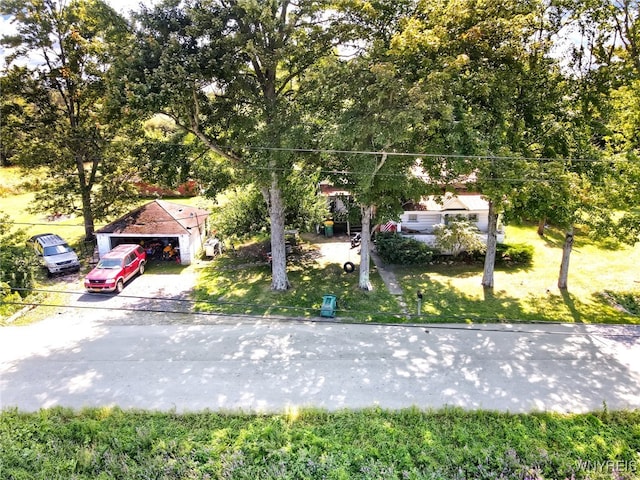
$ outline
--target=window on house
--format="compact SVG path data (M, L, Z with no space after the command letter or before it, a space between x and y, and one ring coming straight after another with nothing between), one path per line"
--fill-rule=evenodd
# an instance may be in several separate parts
M464 216L459 214L448 214L444 215L444 223L445 225L449 225L451 221L457 221L464 220Z
M477 223L479 219L478 214L474 213L468 215L468 219L470 222Z
M408 222L414 222L414 223L418 221L417 214L408 214Z

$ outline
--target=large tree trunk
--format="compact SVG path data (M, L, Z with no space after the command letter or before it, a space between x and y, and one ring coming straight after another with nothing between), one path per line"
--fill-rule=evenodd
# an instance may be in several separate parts
M496 213L493 201L489 200L488 224L487 241L487 245L484 266L484 271L482 281L482 286L485 288L493 288L494 284L494 272L497 241L497 234L498 214Z
M75 156L76 169L78 173L78 178L82 207L82 211L85 234L85 241L92 241L95 237L95 229L91 193L95 176L95 172L97 169L98 160L93 160L92 167L88 180L84 166L84 157L78 153Z
M568 277L570 257L574 241L574 230L572 225L565 233L565 240L563 245L562 260L560 268L559 276L558 281L558 288L565 291L568 287Z
M95 230L93 212L91 204L91 192L86 187L82 187L81 198L82 196L82 211L85 233L85 241L91 241L95 239Z
M286 267L286 258L285 235L284 229L285 223L285 215L281 189L279 188L277 173L271 173L272 181L268 193L269 200L268 203L270 218L271 246L272 264L272 278L271 289L275 291L284 291L290 288L290 283L288 279Z
M543 218L538 221L537 234L540 236L544 236L546 223L546 218Z
M371 229L370 227L373 208L371 205L361 207L362 219L361 246L359 278L359 288L366 290L372 290L372 286L370 282L370 233Z

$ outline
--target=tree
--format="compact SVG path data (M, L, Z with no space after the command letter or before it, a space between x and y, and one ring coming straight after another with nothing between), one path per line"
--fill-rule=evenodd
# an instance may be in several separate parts
M369 262L371 222L375 218L380 222L398 218L404 200L419 198L428 186L413 175L412 169L417 164L414 156L393 153L411 151L418 137L413 133L422 121L421 96L412 94L409 87L385 56L385 51L371 51L366 54L345 61L324 65L317 73L315 80L318 85L332 85L327 88L309 89L315 93L313 101L325 122L322 139L325 145L332 150L341 150L340 154L327 153L321 158L322 168L326 175L333 183L350 192L360 209L362 225L360 256L359 288L371 290Z
M234 168L238 177L259 186L269 212L272 248L272 290L286 290L290 286L286 270L284 227L286 210L283 195L283 187L298 157L289 149L298 147L309 135L306 113L300 110L298 103L300 80L311 66L330 54L339 37L333 11L329 10L331 2L324 0L306 0L299 2L280 0L257 2L207 0L200 2L168 2L153 9L143 9L139 16L137 40L126 60L128 82L124 89L129 105L141 111L166 114Z
M567 79L565 96L569 101L560 109L570 113L563 123L565 131L570 132L567 157L580 160L567 159L561 163L561 168L545 166L538 168L538 177L543 169L554 168L554 189L546 188L554 196L549 196L546 210L549 220L565 229L562 259L557 286L564 291L568 288L569 261L574 241L576 225L580 225L594 237L613 235L628 243L634 243L638 237L632 212L629 216L629 209L639 201L637 185L639 172L636 155L633 151L633 111L640 93L631 87L638 78L640 34L638 27L639 18L638 1L611 2L607 0L596 0L563 4L569 9L562 15L570 19L570 25L577 26L580 38L574 45L570 64L573 76ZM618 102L623 97L624 106Z
M311 108L322 118L322 143L327 149L342 151L338 154L327 153L321 157L322 170L333 183L350 192L360 209L362 226L361 253L359 276L359 288L370 290L370 243L371 223L374 218L381 222L398 218L404 201L418 198L427 191L427 185L415 176L413 170L417 163L415 156L393 153L412 151L421 137L415 133L421 128L424 116L424 97L408 83L393 63L389 50L393 32L397 25L393 20L403 6L403 2L386 3L387 9L369 17L370 11L354 11L352 21L361 28L361 35L368 44L364 51L345 60L327 60L307 78L309 92L313 92L307 99Z
M216 230L224 236L234 236L241 237L262 232L268 229L269 225L267 208L259 189L252 185L243 185L239 187L232 187L225 192L226 200L219 210L214 225ZM301 170L292 173L288 178L288 182L283 189L283 197L287 207L285 221L285 226L290 229L299 229L303 231L309 231L326 217L327 213L326 200L317 193L317 178Z
M394 39L393 44L398 60L425 96L436 99L425 130L428 134L424 149L443 155L430 157L423 167L431 181L455 191L455 184L464 181L468 188L475 188L487 198L490 208L488 237L482 285L492 289L497 235L498 217L510 204L521 203L522 172L526 170L527 158L540 156L552 147L555 130L552 126L557 99L555 85L560 79L556 65L548 56L550 47L549 36L555 26L547 23L547 10L543 2L441 2L422 2L411 17L403 22L403 28Z
M67 4L49 0L1 0L0 13L11 16L17 27L17 35L2 37L2 45L9 48L8 63L12 64L20 59L40 57L39 63L34 69L15 66L8 72L7 93L27 100L28 122L24 123L30 133L14 148L18 152L12 157L24 166L45 165L49 168L50 176L44 191L38 198L38 204L49 211L74 213L78 196L87 239L94 238L94 219L103 217L121 200L125 199L127 175L120 160L118 148L109 149L119 129L117 110L112 109L108 99L109 69L115 54L127 39L127 23L112 9L100 0L75 0Z
M33 270L36 266L35 257L25 246L26 234L21 230L15 230L11 228L12 223L7 215L1 215L0 220L0 316L7 316L18 309L12 303L19 304L22 297L26 297L33 284Z

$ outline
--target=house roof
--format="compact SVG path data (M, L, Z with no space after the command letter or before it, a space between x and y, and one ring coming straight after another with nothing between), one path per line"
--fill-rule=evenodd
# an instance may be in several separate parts
M324 196L351 196L350 192L343 188L337 187L329 183L323 182L319 184L320 194Z
M140 207L95 232L101 234L127 234L150 235L178 235L188 233L191 228L201 225L209 214L206 210L161 200L155 200Z
M439 212L456 210L477 211L484 211L488 210L488 202L480 195L456 195L448 193L441 197L433 196L423 197L418 204L411 203L405 205L405 211L430 211Z

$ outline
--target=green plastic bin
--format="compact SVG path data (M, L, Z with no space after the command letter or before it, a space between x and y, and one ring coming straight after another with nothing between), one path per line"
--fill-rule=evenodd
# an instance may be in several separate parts
M336 310L337 306L337 299L335 295L323 295L323 301L320 313L321 317L335 317Z
M325 236L328 237L333 237L334 222L325 222L324 224L325 232Z

